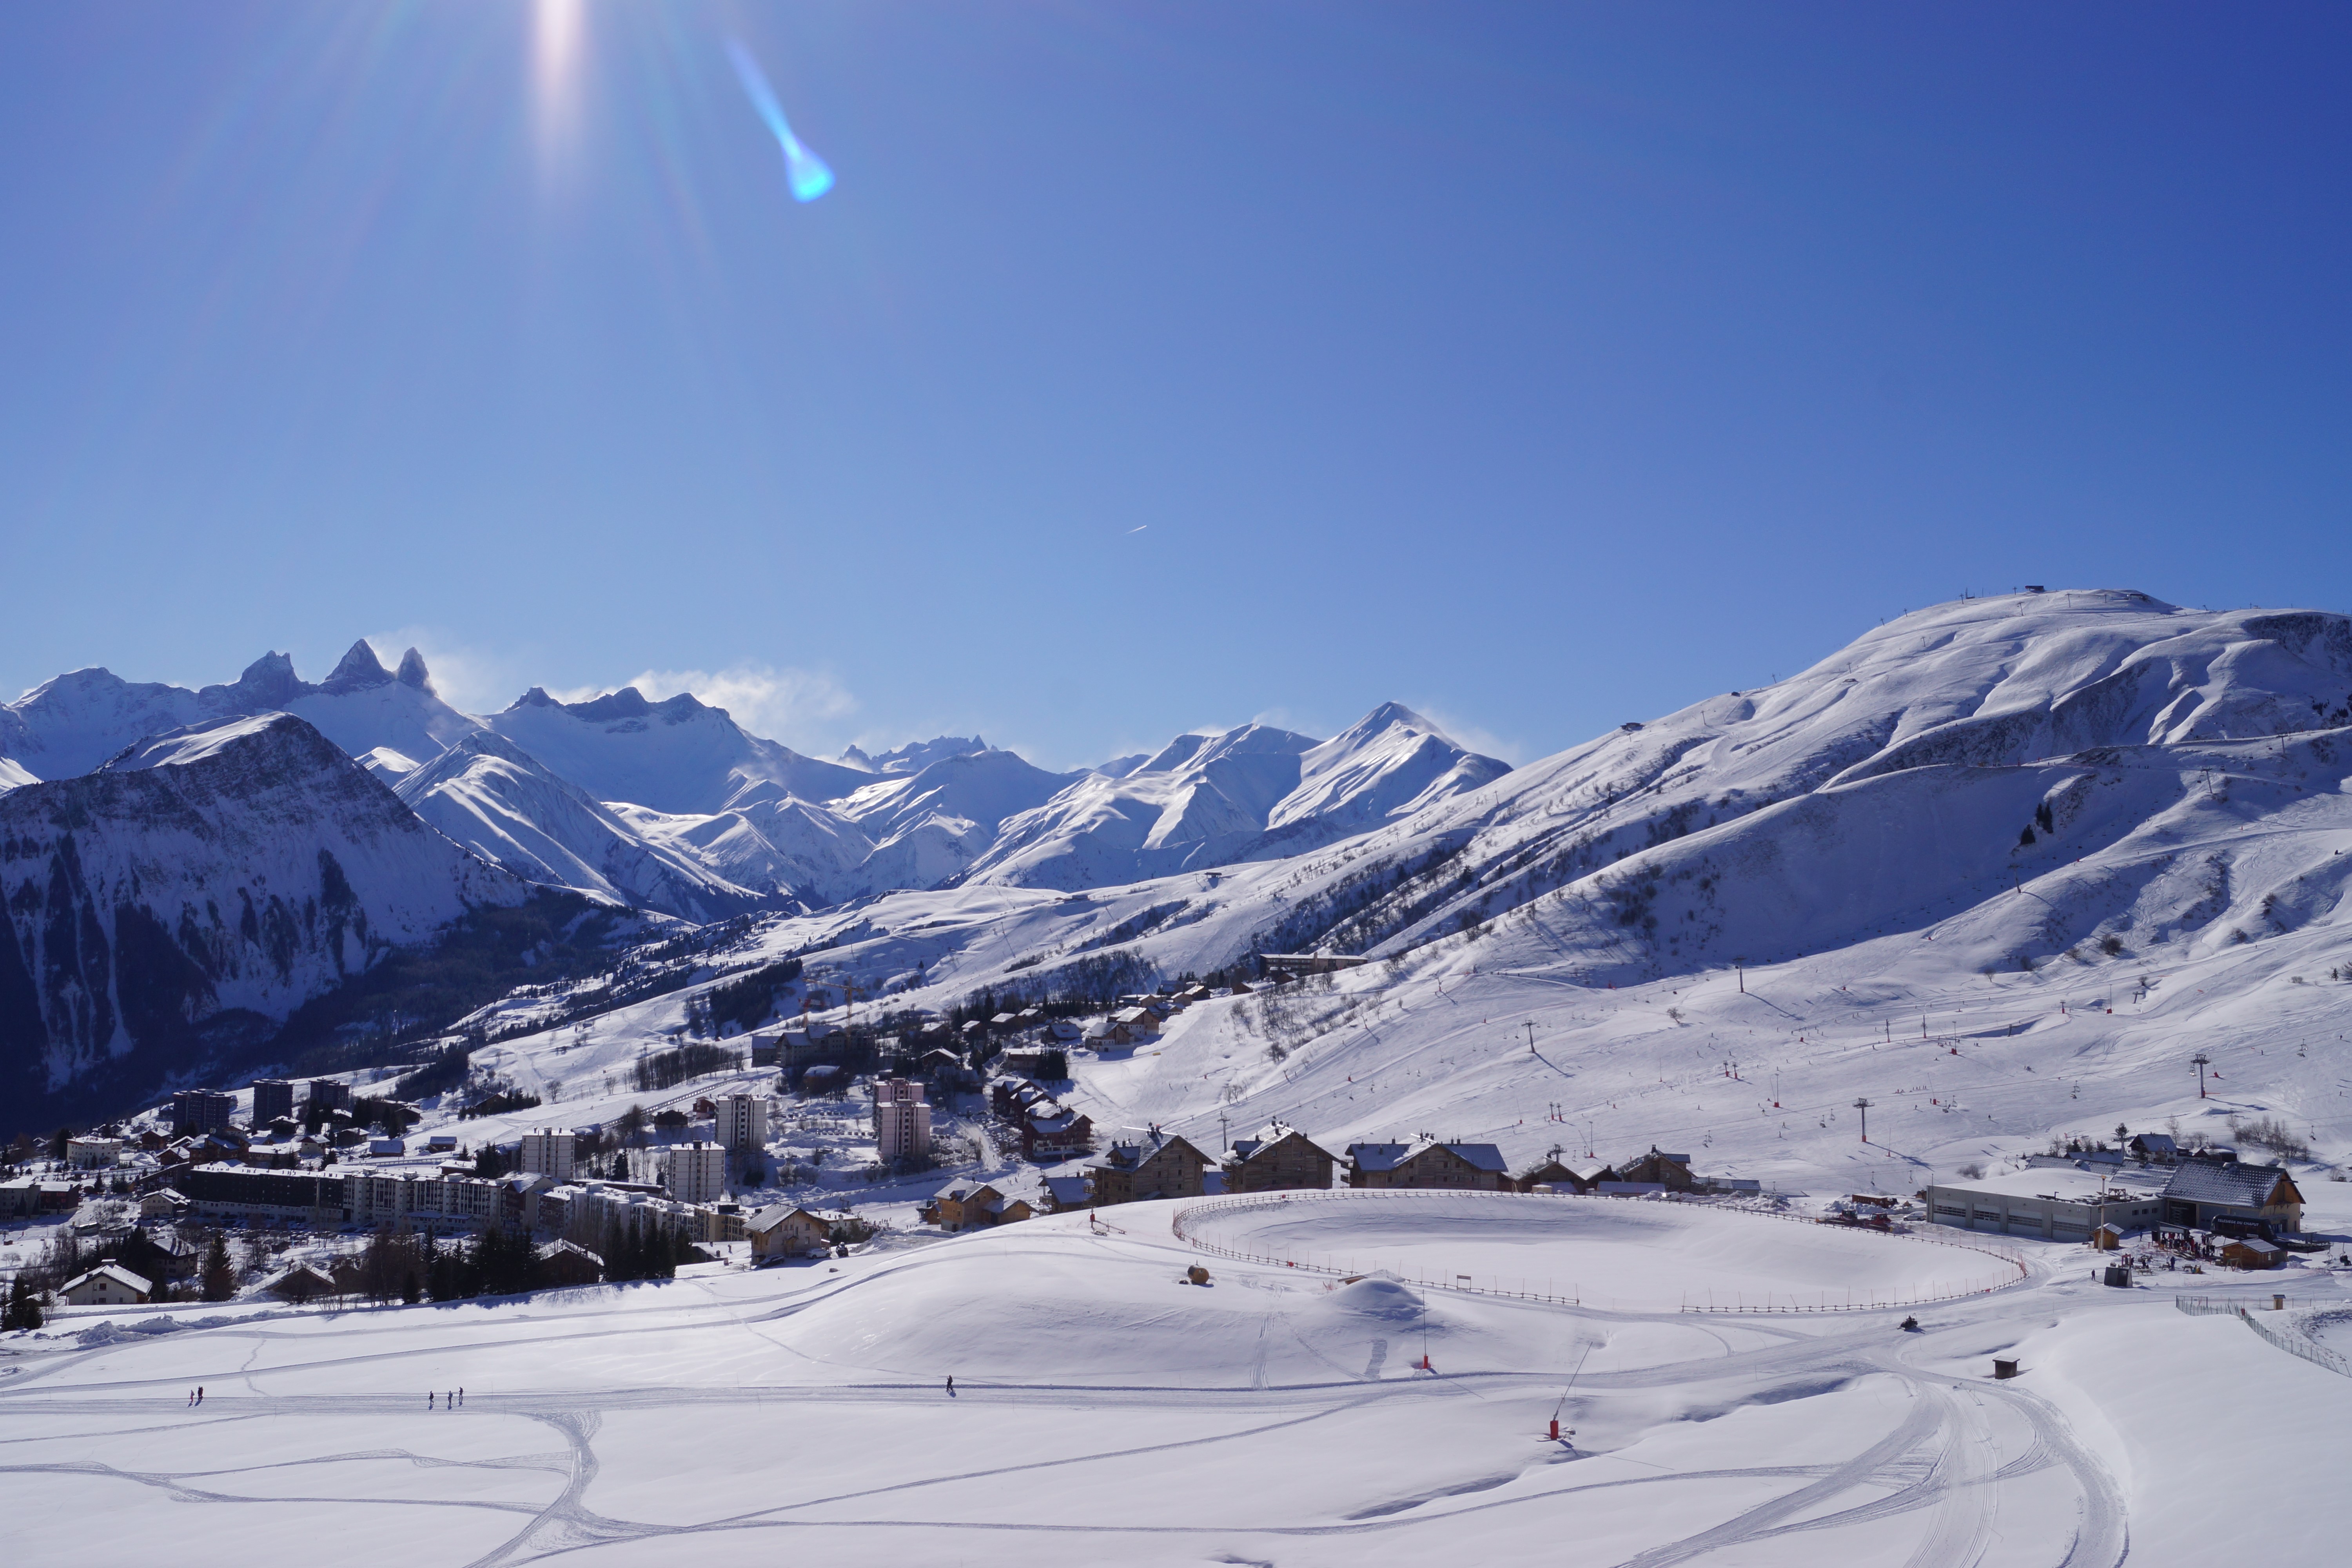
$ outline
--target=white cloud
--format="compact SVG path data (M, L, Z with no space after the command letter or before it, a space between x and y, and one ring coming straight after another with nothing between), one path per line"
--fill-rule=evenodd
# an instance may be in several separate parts
M433 627L409 627L367 637L386 668L395 667L404 650L414 646L424 656L436 692L455 709L479 715L501 711L532 685L541 686L560 702L581 702L632 684L655 701L688 690L706 704L724 708L745 730L805 749L837 745L836 722L857 710L857 701L827 672L744 664L719 670L646 670L628 679L606 683L557 684L514 653L488 651L463 644Z
M386 669L395 669L405 650L413 647L424 657L434 690L445 702L463 712L483 716L504 709L533 684L521 661L510 654L488 651L461 643L436 628L414 626L367 635L366 639ZM309 679L321 679L324 671L300 670Z
M857 701L829 673L758 665L738 665L720 671L684 670L645 670L629 682L651 700L689 691L701 702L727 710L736 722L752 733L805 746L816 745L811 735L832 736L834 724L857 710Z

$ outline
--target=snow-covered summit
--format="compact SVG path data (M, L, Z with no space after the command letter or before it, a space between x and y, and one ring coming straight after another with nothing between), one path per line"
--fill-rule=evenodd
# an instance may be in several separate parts
M1183 734L1125 773L1090 773L1043 805L1005 823L993 847L971 868L971 880L1073 890L1314 848L1483 785L1507 772L1507 764L1465 751L1410 710L1390 702L1328 742L1255 722L1223 731Z
M877 774L910 774L946 758L982 752L989 749L980 736L966 737L942 736L925 742L912 742L872 756L854 744L845 749L839 759L843 764Z
M655 703L632 686L583 702L563 703L536 687L486 723L599 800L629 802L670 814L709 814L722 810L750 784L773 784L804 801L830 801L874 782L868 773L805 756L740 729L724 709L707 705L688 692Z
M483 729L399 779L394 792L426 821L471 852L529 880L573 889L620 904L708 923L767 904L770 899L727 880L694 855L642 835L620 814L542 766L520 748L492 731Z

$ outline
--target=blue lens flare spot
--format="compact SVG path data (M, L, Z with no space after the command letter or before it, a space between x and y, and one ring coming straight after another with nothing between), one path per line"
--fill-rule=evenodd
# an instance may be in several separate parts
M775 136L783 153L789 189L796 200L804 203L815 200L833 187L835 177L827 164L796 138L762 70L748 50L740 43L730 39L727 47L738 75L751 105Z

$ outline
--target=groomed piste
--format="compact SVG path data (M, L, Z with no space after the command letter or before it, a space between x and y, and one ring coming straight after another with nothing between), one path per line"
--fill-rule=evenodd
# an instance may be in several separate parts
M1146 1202L811 1265L402 1309L139 1309L63 1319L0 1365L0 1506L11 1564L165 1558L177 1564L245 1563L257 1539L336 1539L356 1562L730 1568L793 1560L1001 1565L1269 1562L1307 1568L1429 1561L1811 1568L1824 1563L2093 1568L2225 1561L2242 1509L2215 1510L2199 1481L2259 1429L2323 1453L2352 1444L2344 1379L2275 1349L2232 1317L2175 1312L2163 1291L2109 1289L2038 1261L2026 1284L1917 1309L1917 1333L1895 1311L1722 1316L1568 1305L1214 1258L1172 1232L1180 1203ZM1662 1294L1712 1275L1743 1294L1935 1287L1969 1251L1679 1205L1448 1194L1210 1209L1219 1234L1251 1246L1299 1245L1507 1273L1513 1259L1574 1254ZM2246 1464L2228 1471L2238 1500L2274 1519L2278 1562L2328 1562L2329 1514L2284 1506L2296 1481ZM1990 1381L1992 1356L2019 1361L2022 1378ZM2121 1445L2117 1414L2157 1440ZM2155 1418L2183 1405L2210 1413L2196 1424Z
M1201 1251L1247 1261L1345 1276L1388 1275L1421 1287L1629 1311L1822 1312L1921 1305L2012 1287L2028 1278L2027 1266L2006 1251L1926 1236L1880 1233L1713 1205L1639 1199L1462 1192L1339 1189L1253 1194L1182 1205L1171 1215L1171 1232Z

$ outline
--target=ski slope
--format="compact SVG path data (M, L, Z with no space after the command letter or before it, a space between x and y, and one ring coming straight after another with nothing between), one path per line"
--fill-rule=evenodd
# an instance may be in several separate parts
M2081 1279L2077 1250L2029 1244L2030 1282L1920 1311L1923 1333L1902 1333L1890 1313L1706 1315L1550 1305L1208 1259L1208 1286L1182 1281L1199 1254L1171 1235L1171 1204L1111 1210L1099 1232L1074 1215L834 1263L442 1306L342 1310L188 1310L158 1332L152 1312L77 1317L49 1339L13 1339L0 1380L0 1493L16 1563L86 1562L98 1529L110 1552L201 1564L247 1560L257 1541L332 1536L362 1558L458 1563L768 1563L782 1552L849 1563L929 1560L963 1564L1481 1562L1987 1564L2204 1564L2231 1551L2244 1519L2264 1520L2264 1559L2287 1565L2336 1562L2337 1524L2277 1453L2340 1454L2352 1434L2343 1380L2275 1350L2230 1319L2178 1314L2166 1289L2105 1290ZM1346 1246L1390 1204L1323 1204L1313 1240ZM1799 1228L1758 1215L1715 1216L1778 1238ZM1994 1353L2022 1361L2023 1378L1990 1381ZM463 1409L427 1408L427 1393L464 1387ZM1566 1239L1557 1263L1573 1271L1586 1240ZM1764 1285L1726 1256L1720 1279Z

